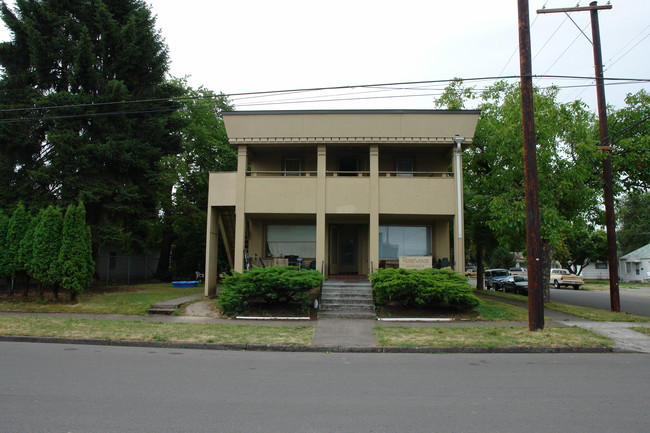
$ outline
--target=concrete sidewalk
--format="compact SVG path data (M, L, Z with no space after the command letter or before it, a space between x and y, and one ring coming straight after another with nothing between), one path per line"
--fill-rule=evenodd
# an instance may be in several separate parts
M315 326L314 336L310 345L305 347L231 344L188 344L181 342L128 342L128 346L141 344L147 346L161 344L166 347L191 347L245 350L318 351L393 352L446 352L459 351L482 352L538 352L542 351L557 352L557 348L503 348L496 349L460 348L392 348L378 346L374 334L374 328L380 326L421 327L528 327L528 322L488 322L466 321L431 322L408 321L392 322L364 319L352 319L324 318L317 320L236 320L215 317L210 307L214 301L204 300L192 304L185 311L191 315L172 316L168 315L150 315L146 316L105 314L0 312L0 315L33 315L47 317L55 317L178 323L201 323L273 326ZM631 330L631 327L650 327L650 323L612 322L593 322L550 310L545 310L546 327L556 327L577 326L605 336L614 340L614 351L650 353L650 336ZM0 337L0 340L58 342L62 339L30 337ZM201 294L164 302L166 307L171 308L201 298ZM82 340L89 344L121 344L113 341L101 342ZM509 303L525 307L523 302L503 300ZM576 347L574 351L585 353L591 350ZM65 339L69 343L77 340ZM592 349L595 352L608 351ZM568 352L570 348L560 350Z

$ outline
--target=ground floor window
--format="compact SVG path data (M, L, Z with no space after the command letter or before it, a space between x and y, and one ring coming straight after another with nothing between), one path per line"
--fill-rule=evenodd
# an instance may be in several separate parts
M397 259L401 256L432 256L431 226L380 226L379 231L379 254L381 259Z
M267 225L267 246L268 254L273 257L279 257L292 256L313 258L316 254L316 225Z

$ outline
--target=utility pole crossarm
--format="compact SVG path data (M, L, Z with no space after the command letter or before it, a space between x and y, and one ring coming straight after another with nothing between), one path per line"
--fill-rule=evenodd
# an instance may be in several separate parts
M605 10L612 9L612 5L603 5L599 6L596 5L592 6L577 7L567 8L543 9L538 9L536 12L539 14L555 13L574 12L586 11L597 10Z

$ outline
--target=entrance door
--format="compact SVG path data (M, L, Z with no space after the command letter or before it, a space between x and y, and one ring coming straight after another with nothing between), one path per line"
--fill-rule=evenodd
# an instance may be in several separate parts
M359 227L355 225L332 225L330 229L330 274L354 275L358 275L359 239Z

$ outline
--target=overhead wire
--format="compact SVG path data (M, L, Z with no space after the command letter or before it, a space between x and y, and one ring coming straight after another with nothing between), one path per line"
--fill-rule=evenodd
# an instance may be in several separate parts
M40 121L105 116L143 114L173 111L183 109L177 105L183 101L200 100L210 101L220 97L226 97L234 101L244 100L250 101L237 106L256 106L290 104L313 102L335 102L378 99L439 96L445 90L431 87L455 81L447 79L373 84L366 84L296 89L207 95L188 97L144 99L129 101L104 102L96 104L74 104L45 107L25 107L0 109L0 114L27 113L35 114L50 112L47 114L0 118L0 123L11 123L27 121ZM265 98L310 92L340 90L342 89L369 89L363 92L349 92L330 95L318 95L264 102L255 102L255 98ZM130 106L129 109L117 110L103 112L65 113L57 114L56 110L75 109L84 109L98 107L106 107L111 105L116 106ZM427 93L400 95L390 95L366 97L349 97L363 93L377 93L387 91L427 91ZM613 77L608 79L608 85L650 82L650 79L640 78L627 78ZM556 75L533 76L539 79L592 80L592 77ZM463 82L474 82L516 79L520 76L509 76L507 77L478 77L462 79ZM564 88L581 87L581 85L562 86L552 85L557 88ZM482 89L475 89L479 94ZM164 104L175 104L168 107ZM139 104L142 108L135 108Z

